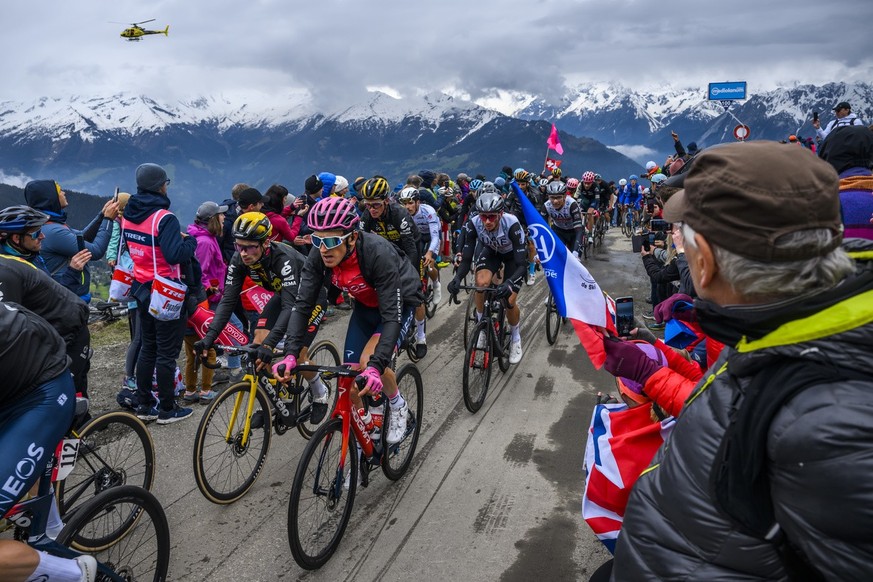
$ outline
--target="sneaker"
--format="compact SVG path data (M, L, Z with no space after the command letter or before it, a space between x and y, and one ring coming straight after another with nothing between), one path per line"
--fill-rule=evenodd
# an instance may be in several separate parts
M81 571L82 575L81 582L95 582L97 571L97 561L92 555L81 555L74 559Z
M335 314L335 307L332 305L328 305L326 310L325 313L325 317L329 318L334 316Z
M158 419L159 415L159 410L155 407L150 407L146 405L142 405L136 408L136 415L140 420L147 421L152 421Z
M345 311L349 311L353 308L352 307L348 301L343 301L343 302L336 305L335 308L339 310Z
M592 236L589 236L587 240L588 244L593 244L594 241Z
M193 409L174 406L174 408L169 411L160 411L157 418L157 424L161 425L170 424L183 420L189 417L193 414Z
M665 323L658 323L652 322L645 325L651 330L660 330L665 329Z
M644 312L642 315L643 318L647 320L655 320L654 315L652 311L647 311L649 312Z
M127 377L123 382L123 384L122 389L126 388L131 390L135 392L137 387L136 386L136 382L135 378L131 377Z
M523 352L520 340L510 342L509 357L509 364L518 364L521 360Z
M440 280L436 280L433 285L433 296L432 300L435 305L441 304L442 299L442 294Z
M138 406L138 401L136 393L136 388L132 389L125 387L120 390L116 397L116 401L122 408L130 410L136 410Z
M389 408L389 429L386 438L386 443L390 445L398 443L405 437L407 425L407 419L409 411L407 403L405 401L403 405L400 409Z
M427 352L427 347L426 340L422 339L423 340L416 340L415 347L416 360L421 360L426 356Z
M452 264L448 261L438 261L436 264L437 268L441 269L449 266Z
M200 400L200 396L199 392L195 390L190 392L186 390L182 398L183 402L188 403L195 403Z
M527 278L526 283L529 287L535 284L535 273L530 273Z
M326 392L321 398L313 398L310 410L309 423L314 424L318 424L325 418L328 407L328 395Z
M241 367L234 368L227 368L228 378L228 384L234 384L238 383L242 381L245 374L245 370Z
M201 392L198 394L199 400L200 405L206 405L213 401L217 397L218 393L213 390L209 390L205 392Z
M226 369L222 369L215 372L212 379L212 383L219 384L228 383L231 377L230 375L230 371Z

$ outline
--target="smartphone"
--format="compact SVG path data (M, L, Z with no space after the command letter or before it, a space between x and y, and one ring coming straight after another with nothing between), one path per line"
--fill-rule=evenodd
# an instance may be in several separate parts
M77 234L76 237L77 247L78 251L81 251L85 249L85 243L84 238L82 234Z
M629 335L634 326L634 310L633 297L628 296L626 297L620 297L615 299L616 309L616 326L618 335L622 337Z
M118 197L120 190L118 186L117 188L116 186L114 195L112 199L113 202L117 202L118 201Z
M672 225L666 221L662 219L652 219L650 225L650 230L657 232L665 232L671 229Z
M633 235L631 240L632 244L632 252L636 253L640 252L643 246L643 241L644 235L637 235Z
M819 112L815 111L813 113L813 118L812 116L813 121L818 121L819 119Z

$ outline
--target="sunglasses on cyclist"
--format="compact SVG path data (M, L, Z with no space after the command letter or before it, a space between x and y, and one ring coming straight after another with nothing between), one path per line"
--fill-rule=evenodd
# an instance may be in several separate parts
M26 236L28 236L34 240L38 240L42 233L42 229L39 229L31 233L25 233Z
M246 245L235 243L234 246L237 251L242 254L249 254L254 252L261 246L257 244L250 245Z
M341 236L333 236L321 237L314 234L311 235L311 243L317 248L324 248L327 250L333 249L339 246L355 232L350 232Z
M483 221L485 221L489 222L497 220L499 218L499 214L497 213L480 213L479 216Z

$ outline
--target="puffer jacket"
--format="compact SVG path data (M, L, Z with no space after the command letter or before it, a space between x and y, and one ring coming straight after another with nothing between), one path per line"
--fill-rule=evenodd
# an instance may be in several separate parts
M613 580L787 580L784 567L771 543L743 533L717 508L710 481L713 465L730 420L728 414L756 373L785 357L802 358L870 374L870 380L837 380L805 389L783 406L770 425L767 440L768 474L776 520L790 542L827 578L835 580L873 580L873 413L873 275L864 269L829 293L822 308L789 320L755 341L741 340L735 348L727 347L686 402L671 436L638 480L631 495L615 554Z

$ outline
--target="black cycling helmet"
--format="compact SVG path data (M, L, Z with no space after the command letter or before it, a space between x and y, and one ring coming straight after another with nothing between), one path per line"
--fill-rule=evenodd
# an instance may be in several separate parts
M24 205L17 205L0 210L0 233L12 234L15 233L22 233L34 228L40 227L46 223L50 217L44 213Z
M272 229L272 225L268 217L262 213L258 212L248 212L240 215L234 222L232 230L232 235L236 239L261 242L265 240L271 235Z
M546 189L549 196L553 196L566 195L567 187L565 183L559 180L554 180L548 184Z
M390 190L390 186L385 178L380 176L375 176L364 183L359 191L363 198L369 200L382 200L386 199Z
M479 212L484 213L499 212L504 209L504 200L500 195L492 193L483 193L476 199L476 208Z

